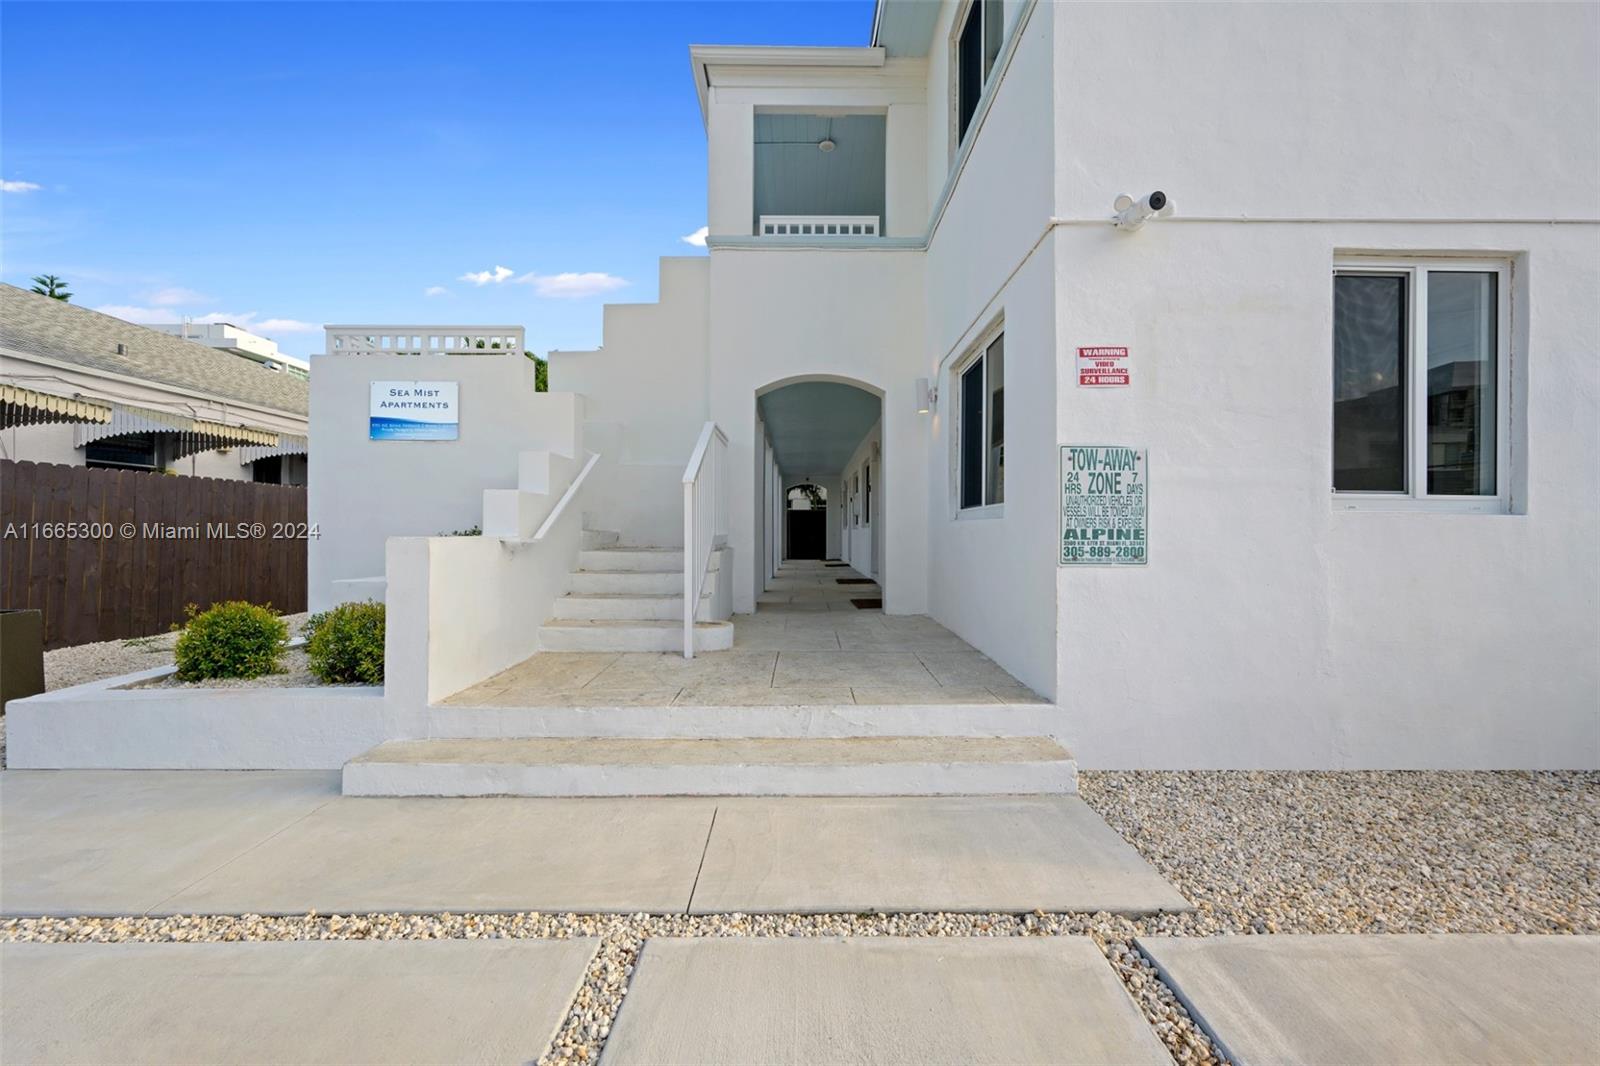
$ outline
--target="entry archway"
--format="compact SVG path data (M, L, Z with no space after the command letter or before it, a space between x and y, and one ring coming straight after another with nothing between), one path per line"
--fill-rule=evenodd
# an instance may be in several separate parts
M883 391L868 383L832 375L804 375L777 381L756 390L757 436L764 448L765 523L761 557L765 560L763 582L769 580L786 558L834 560L848 564L863 575L881 580L886 571L883 538L885 466L883 439ZM791 520L808 527L819 520L811 517L790 520L790 498L798 488L806 498L807 509L820 505L820 554L805 537L797 544L791 533Z

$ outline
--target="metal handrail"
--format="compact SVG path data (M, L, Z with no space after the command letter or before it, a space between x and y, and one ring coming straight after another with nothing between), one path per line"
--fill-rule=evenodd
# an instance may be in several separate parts
M713 421L704 424L683 474L684 526L683 558L684 562L684 658L694 658L694 628L700 600L708 573L711 554L719 540L725 541L728 534L727 436Z

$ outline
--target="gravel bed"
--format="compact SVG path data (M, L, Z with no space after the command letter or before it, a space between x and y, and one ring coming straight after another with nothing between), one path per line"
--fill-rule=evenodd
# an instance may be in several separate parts
M252 679L221 678L187 682L178 680L175 674L160 679L126 687L144 689L176 688L181 689L217 689L311 687L326 684L310 672L306 652L303 646L288 648L280 662L281 669L277 672Z
M1598 933L1600 924L1600 772L1174 772L1083 772L1079 794L1200 910L1171 922L1176 935L1240 933Z
M1224 1061L1133 942L1140 935L1453 932L1600 933L1600 861L1593 843L1600 833L1600 773L1268 773L1083 772L1080 794L1198 907L1195 913L1128 918L1107 914L675 915L411 915L125 918L31 918L0 921L0 940L73 941L148 941L596 936L602 941L543 1064L595 1063L623 999L643 940L651 936L930 936L981 937L1087 935L1094 940L1177 1062L1200 1064Z
M171 664L178 632L174 631L150 636L99 642L55 649L44 653L46 690L50 691ZM283 616L292 637L298 636L301 626L308 616L306 612Z

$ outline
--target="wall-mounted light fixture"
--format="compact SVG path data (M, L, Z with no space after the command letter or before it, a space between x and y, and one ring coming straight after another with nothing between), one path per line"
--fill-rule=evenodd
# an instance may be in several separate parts
M830 136L818 142L818 149L824 153L831 153L836 148L836 143Z
M920 414L927 414L936 407L938 398L937 389L931 386L928 378L922 377L917 379L915 384L916 394L916 411Z

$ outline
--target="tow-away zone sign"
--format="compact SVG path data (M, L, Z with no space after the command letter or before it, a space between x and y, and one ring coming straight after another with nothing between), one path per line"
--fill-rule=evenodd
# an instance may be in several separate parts
M1147 563L1147 470L1145 450L1121 446L1071 445L1060 447L1060 470L1061 476L1060 565L1143 565Z

